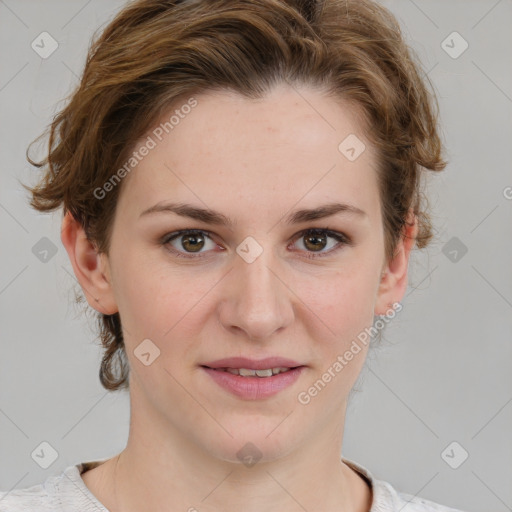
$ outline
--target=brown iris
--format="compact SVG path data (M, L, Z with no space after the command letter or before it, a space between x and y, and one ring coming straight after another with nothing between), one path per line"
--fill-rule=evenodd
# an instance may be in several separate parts
M327 238L325 234L316 234L314 233L309 235L304 236L304 243L307 248L315 251L325 248L326 244L326 238ZM319 242L322 246L320 247L318 246Z
M191 252L198 252L203 248L204 244L204 236L199 233L188 234L182 235L182 241L181 243L184 249Z

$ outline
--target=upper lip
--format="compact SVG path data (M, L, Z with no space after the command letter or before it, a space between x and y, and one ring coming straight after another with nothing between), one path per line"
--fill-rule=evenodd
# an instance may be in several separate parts
M260 370L281 367L285 367L292 368L302 366L302 364L291 359L280 357L268 357L264 359L254 360L242 357L233 357L231 358L225 358L206 363L202 365L211 368L231 368L238 369L242 368L247 369Z

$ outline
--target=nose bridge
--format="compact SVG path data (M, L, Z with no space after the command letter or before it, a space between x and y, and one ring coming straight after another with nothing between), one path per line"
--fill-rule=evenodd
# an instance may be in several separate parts
M240 277L242 285L240 288L240 294L239 298L241 302L250 304L252 308L256 307L262 311L270 307L269 301L276 301L276 295L282 291L277 289L277 280L272 269L276 267L276 260L269 242L269 238L267 238L267 244L263 248L263 242L257 242L253 237L249 237L245 241L241 243L237 249L239 260L236 264L236 274Z
M266 243L257 241L252 237L247 237L237 248L237 257L231 277L235 282L234 291L229 317L224 319L227 328L236 326L246 332L247 336L253 339L257 338L261 339L271 336L274 331L288 324L291 320L291 307L286 288L276 275L280 272L279 263L269 242L270 237L266 237Z

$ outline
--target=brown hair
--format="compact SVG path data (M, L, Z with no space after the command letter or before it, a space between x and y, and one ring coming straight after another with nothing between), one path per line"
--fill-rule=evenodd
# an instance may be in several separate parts
M100 252L108 253L112 222L121 186L115 187L100 201L92 191L104 185L121 165L135 142L179 99L210 90L229 89L250 98L260 98L276 84L286 82L320 87L334 97L350 101L361 107L368 126L368 136L379 153L378 178L385 236L385 251L388 261L392 258L410 207L417 216L419 230L416 242L419 248L425 247L433 236L430 219L423 206L420 179L421 168L440 172L445 167L437 125L437 102L434 94L428 90L420 66L404 41L397 21L389 11L371 0L328 0L321 2L302 0L233 0L197 1L139 0L128 4L91 44L81 80L65 108L58 113L49 127L48 156L36 163L27 155L29 162L46 170L40 182L31 189L31 206L40 211L51 211L61 206L82 224L89 239ZM106 389L113 390L128 387L128 369L119 313L108 315L97 313L100 335L104 351L99 380Z

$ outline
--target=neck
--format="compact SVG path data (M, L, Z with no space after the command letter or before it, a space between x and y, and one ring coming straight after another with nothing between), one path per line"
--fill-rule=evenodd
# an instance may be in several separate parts
M243 510L247 512L270 512L315 510L357 512L370 511L371 493L363 479L341 461L341 444L343 433L344 409L336 422L331 421L315 431L313 439L302 440L286 454L272 459L264 457L252 465L220 459L167 421L139 408L137 416L131 416L129 440L124 451L117 457L106 462L102 485L109 498L99 499L113 512L132 512L146 509L154 511L218 512L226 510L226 503L230 510Z

